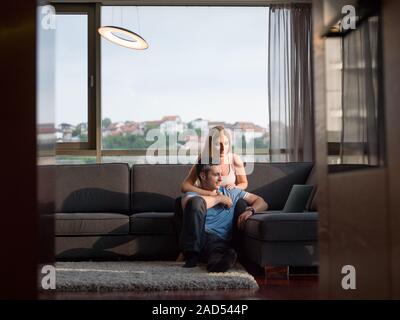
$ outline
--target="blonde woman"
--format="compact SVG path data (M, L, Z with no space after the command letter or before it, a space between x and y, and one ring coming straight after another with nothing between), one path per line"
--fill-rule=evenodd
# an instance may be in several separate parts
M221 126L218 126L211 129L209 135L208 139L202 153L199 157L201 161L211 158L213 162L216 162L220 164L222 169L222 178L221 187L225 187L228 189L238 188L244 190L247 188L248 184L243 162L239 155L232 153L232 146L229 132ZM181 188L182 193L191 192L195 192L201 195L207 196L216 194L216 191L211 192L200 188L198 183L194 164L188 175L182 183Z
M211 129L207 140L202 152L199 156L198 163L202 163L206 162L211 163L217 163L221 165L221 176L222 180L220 184L221 187L225 187L230 190L236 188L244 190L248 187L248 183L243 162L240 157L232 152L232 146L230 134L223 126L218 126ZM200 187L196 171L196 163L191 169L188 175L183 182L181 186L181 190L183 194L190 192L195 192L201 196L214 196L218 194L218 190L210 191ZM177 202L175 212L175 219L179 236L181 231L182 211L180 200ZM183 255L181 252L176 261L183 261L184 259ZM237 208L243 207L243 203L239 203Z

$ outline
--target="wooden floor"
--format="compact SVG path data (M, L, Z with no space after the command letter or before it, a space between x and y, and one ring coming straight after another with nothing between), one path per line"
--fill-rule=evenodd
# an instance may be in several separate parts
M116 300L138 300L142 299L149 300L161 300L165 299L180 300L197 300L195 299L208 300L221 299L226 300L233 299L246 300L250 299L261 300L284 299L284 300L299 299L318 299L318 276L311 273L304 275L293 274L288 276L287 270L278 269L269 274L267 279L263 273L247 270L255 277L260 289L255 291L245 290L211 290L203 291L199 290L193 291L174 291L152 292L106 292L102 293L84 292L71 292L65 293L47 292L39 295L39 299L59 299L68 300L72 299L85 300L99 299Z

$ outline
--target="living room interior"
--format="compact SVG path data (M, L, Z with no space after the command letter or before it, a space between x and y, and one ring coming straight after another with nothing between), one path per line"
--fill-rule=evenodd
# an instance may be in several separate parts
M14 156L13 162L3 157L7 187L1 196L6 207L1 238L6 245L7 262L0 264L1 274L7 274L0 289L2 299L309 299L399 299L400 279L397 271L400 267L400 201L397 195L400 190L399 107L399 45L397 39L399 1L334 0L271 1L247 0L139 0L95 1L59 0L54 1L17 1L6 4L0 21L2 32L2 74L10 74L3 86L5 104L13 107L5 114L6 146ZM268 210L255 213L245 222L238 261L231 273L209 274L202 265L190 271L182 267L175 213L180 203L181 185L203 148L210 130L222 125L230 134L231 147L243 160L248 182L246 190L263 198L268 204ZM56 278L49 278L54 269Z

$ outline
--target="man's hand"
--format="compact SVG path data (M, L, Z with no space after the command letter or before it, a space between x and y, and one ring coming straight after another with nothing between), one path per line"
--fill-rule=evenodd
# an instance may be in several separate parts
M219 202L220 203L229 208L231 208L233 204L233 203L230 197L220 194L219 196L218 194Z
M227 190L231 190L236 188L236 185L234 184L229 184L225 186Z
M245 210L238 218L237 225L240 230L244 229L245 221L250 218L253 214L252 211L248 210Z

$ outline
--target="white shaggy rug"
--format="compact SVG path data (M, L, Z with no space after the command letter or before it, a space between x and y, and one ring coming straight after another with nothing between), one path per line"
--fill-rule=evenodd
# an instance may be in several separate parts
M151 291L180 290L202 290L225 289L258 289L258 286L254 278L238 263L229 271L225 273L207 273L205 265L201 264L197 267L193 268L182 268L183 262L155 261L135 261L127 262L56 262L56 291Z

